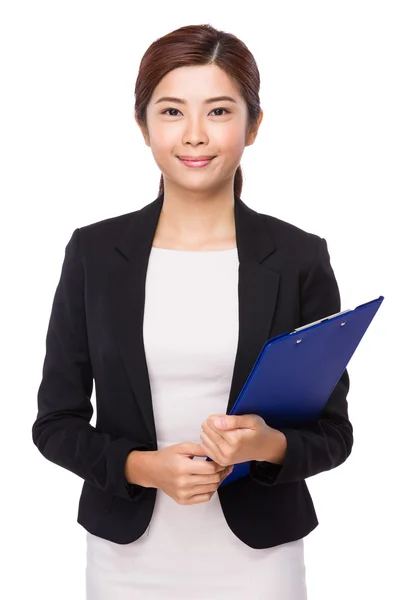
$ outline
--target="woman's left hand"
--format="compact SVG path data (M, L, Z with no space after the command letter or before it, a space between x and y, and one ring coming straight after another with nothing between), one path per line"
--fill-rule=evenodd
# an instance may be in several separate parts
M225 466L253 460L265 460L264 456L272 454L272 446L273 432L281 437L281 433L267 425L261 416L254 414L244 415L212 415L207 418L202 425L202 431L200 436L204 450L209 458L221 465ZM275 444L281 443L281 438Z

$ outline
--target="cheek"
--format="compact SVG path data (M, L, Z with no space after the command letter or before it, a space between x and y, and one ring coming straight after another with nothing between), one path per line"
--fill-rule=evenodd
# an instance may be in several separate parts
M169 161L173 162L176 158L175 152L177 147L179 147L179 135L175 131L175 127L172 131L167 128L162 130L161 134L154 133L154 137L150 138L150 144L151 150L156 161L159 166L166 164Z
M215 133L213 138L214 146L219 148L225 160L234 163L239 161L245 147L245 141L244 132L242 132L240 128L235 127L225 128L221 131L218 131L215 139Z
M167 172L169 168L174 169L174 163L177 159L174 153L172 145L166 146L164 141L160 139L160 143L156 145L151 144L151 150L155 161L158 167L163 173Z
M245 146L245 138L244 134L240 129L237 131L230 131L225 141L229 150L229 152L235 156L241 156Z
M151 138L151 143L157 152L164 151L164 150L168 151L174 148L175 144L179 143L179 134L176 127L167 127L161 128L157 128L154 132L154 134Z

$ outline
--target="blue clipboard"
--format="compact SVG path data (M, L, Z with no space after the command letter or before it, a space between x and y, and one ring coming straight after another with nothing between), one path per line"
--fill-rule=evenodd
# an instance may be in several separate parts
M239 395L229 414L256 414L261 416L269 426L278 429L282 427L296 427L307 421L316 421L348 364L383 300L383 295L375 299L358 306L352 310L344 310L289 332L270 339L265 342ZM250 462L243 462L235 465L232 473L221 482L220 487L249 474Z

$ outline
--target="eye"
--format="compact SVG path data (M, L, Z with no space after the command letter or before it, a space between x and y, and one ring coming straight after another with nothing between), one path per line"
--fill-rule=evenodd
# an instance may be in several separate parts
M211 111L211 112L216 111L225 111L225 113L230 113L231 111L227 110L229 109L221 108L216 108ZM167 111L172 111L181 112L177 109L173 108L169 108L160 113L163 114L165 114L169 112ZM175 115L167 115L170 116L177 116ZM215 115L218 116L224 116L222 115Z
M214 108L216 109L212 109L214 110L210 112L212 112L216 110L223 111L227 112L225 113L229 113L231 112L227 109L223 108ZM219 115L217 116L221 116L223 115Z

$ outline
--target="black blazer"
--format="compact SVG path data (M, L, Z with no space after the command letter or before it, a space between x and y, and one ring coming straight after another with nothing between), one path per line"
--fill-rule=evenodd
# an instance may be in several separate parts
M163 194L139 210L75 229L66 247L60 279L55 292L46 339L46 352L38 395L38 413L32 428L33 441L43 456L84 479L76 521L94 535L122 544L137 540L146 530L153 512L157 489L127 483L124 474L125 461L131 449L157 451L157 444L151 395L142 334L146 274L150 252L164 198ZM234 210L239 266L239 336L230 394L224 413L229 413L264 343L268 339L341 310L339 290L331 264L325 239L271 216L253 211L235 194ZM347 396L350 378L346 369L333 391L318 421L296 428L283 429L288 441L287 451L283 465L252 461L249 475L217 489L227 524L239 539L252 548L263 549L305 537L319 524L305 479L338 466L349 457L353 443L353 429L348 417ZM93 381L95 382L97 418L95 427L91 426Z

